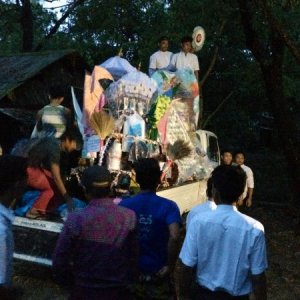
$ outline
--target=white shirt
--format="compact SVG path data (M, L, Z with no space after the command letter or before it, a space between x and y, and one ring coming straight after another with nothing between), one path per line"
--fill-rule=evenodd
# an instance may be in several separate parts
M172 52L166 51L160 51L160 50L151 55L149 65L149 74L150 76L157 70L163 69L168 67L170 64L171 58L173 54Z
M201 213L205 213L209 211L214 210L218 207L217 206L214 201L210 200L207 200L207 201L196 206L188 213L186 221L186 227L188 230L188 227L191 221L194 217L195 216Z
M181 52L174 54L171 59L171 65L175 67L176 69L189 68L193 71L199 71L199 63L198 58L195 54L189 53L185 54L182 50Z
M197 282L202 286L207 288L212 291L221 290L235 296L242 295L246 295L252 292L251 274L256 275L263 273L267 267L266 248L265 244L264 227L260 222L237 211L236 207L229 205L218 205L216 210L209 211L204 214L195 215L190 224L179 256L183 263L187 266L192 267L197 265Z
M254 188L254 178L252 170L247 166L243 164L242 166L241 164L241 168L245 171L247 177L246 182L245 188L242 196L244 200L246 197L248 192L248 188Z
M0 285L10 285L12 277L13 265L13 251L14 245L12 229L12 223L14 219L14 215L12 211L1 204L0 205Z

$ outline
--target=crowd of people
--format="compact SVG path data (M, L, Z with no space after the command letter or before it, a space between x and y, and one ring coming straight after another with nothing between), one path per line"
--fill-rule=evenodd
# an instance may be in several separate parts
M256 220L238 211L238 203L245 190L247 174L240 165L224 164L215 169L208 181L207 188L208 201L193 208L187 217L186 234L182 245L183 223L176 202L157 196L156 190L160 182L161 171L158 161L152 158L145 158L138 161L134 167L137 181L141 189L137 195L123 199L120 203L115 204L110 196L111 174L106 168L97 165L84 169L81 181L88 203L86 208L69 214L59 238L53 256L53 266L54 278L57 283L70 287L70 299L215 299L248 299L252 292L257 300L266 299L266 289L265 270L267 266L266 249L263 225ZM0 196L0 299L15 299L15 291L11 285L13 244L12 228L13 216L12 210L27 184L28 159L10 155L0 157L0 177L1 181Z

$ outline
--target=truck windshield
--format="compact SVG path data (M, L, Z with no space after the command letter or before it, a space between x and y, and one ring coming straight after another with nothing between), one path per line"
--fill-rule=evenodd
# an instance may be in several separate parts
M209 136L208 139L208 145L207 154L209 159L218 163L219 163L219 148L218 143L216 137L213 136Z

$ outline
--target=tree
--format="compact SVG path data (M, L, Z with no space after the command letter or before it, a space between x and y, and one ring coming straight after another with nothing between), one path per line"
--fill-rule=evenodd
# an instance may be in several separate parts
M282 148L287 160L289 171L293 181L293 190L296 200L299 195L300 189L299 185L300 175L300 161L299 156L300 152L299 141L297 137L297 126L294 121L290 108L290 104L284 92L283 79L283 73L286 45L285 39L280 33L283 28L278 27L278 30L274 30L274 20L266 18L264 16L270 17L270 12L268 7L265 2L255 1L255 5L252 1L238 0L238 5L242 23L246 39L246 45L252 52L260 67L265 85L267 96L269 100L279 133ZM260 32L258 28L255 24L257 13L259 13L262 20L267 29L264 33ZM263 4L262 8L258 4Z
M71 1L61 7L62 16L58 19L54 13L47 12L37 1L23 0L16 0L14 1L8 0L6 1L0 1L0 14L1 18L0 23L2 25L0 29L0 45L2 52L10 51L13 52L19 51L20 52L28 52L41 50L47 46L46 40L48 40L58 33L61 27L65 23L67 19L74 11L79 6L83 4L85 0L77 0Z

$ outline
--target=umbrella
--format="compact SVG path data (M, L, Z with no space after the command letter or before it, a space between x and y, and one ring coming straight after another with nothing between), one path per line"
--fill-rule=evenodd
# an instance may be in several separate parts
M146 74L142 72L138 71L134 71L129 73L128 73L121 78L121 80L124 85L124 93L125 93L127 97L143 100L147 101L151 99L153 94L156 91L157 87L157 83Z
M105 92L109 108L114 107L117 111L117 115L122 110L132 110L137 111L140 115L144 115L148 110L149 104L152 97L156 90L156 83L146 74L136 70L125 75L116 82L112 83Z
M128 73L136 70L127 60L122 58L119 56L115 56L110 58L101 64L99 65L109 71L110 73L113 77L116 80L120 79L122 76Z

